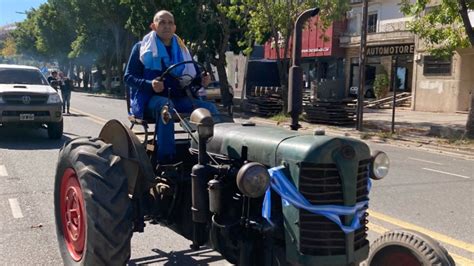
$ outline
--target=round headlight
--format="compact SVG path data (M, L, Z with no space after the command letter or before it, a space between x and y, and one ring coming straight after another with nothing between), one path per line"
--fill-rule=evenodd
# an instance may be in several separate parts
M259 163L254 162L245 164L238 172L236 181L239 189L245 196L252 198L256 198L262 196L266 191L270 183L270 177L267 170L265 166Z
M390 166L390 162L389 158L387 154L381 151L376 151L373 157L371 173L370 177L373 179L378 180L382 179L388 175L388 173Z

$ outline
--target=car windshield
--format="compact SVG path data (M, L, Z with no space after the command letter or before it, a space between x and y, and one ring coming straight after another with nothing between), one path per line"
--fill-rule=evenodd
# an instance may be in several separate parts
M44 77L38 70L32 69L16 69L0 68L0 84L17 84L40 85L48 85L47 81Z

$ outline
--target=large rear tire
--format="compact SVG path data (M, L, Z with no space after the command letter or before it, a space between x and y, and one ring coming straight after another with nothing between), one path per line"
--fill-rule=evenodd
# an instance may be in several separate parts
M56 230L60 251L65 265L123 265L130 259L130 243L132 235L132 206L128 194L128 185L126 176L120 162L120 157L113 154L112 145L95 138L82 137L70 141L60 152L55 181L55 192L54 197Z
M453 266L455 265L454 261L445 248L440 245L437 241L426 235L412 230L401 229L387 232L376 240L370 247L370 253L368 261L368 265L378 266L376 265L393 266L401 265L410 266L432 265L447 266Z

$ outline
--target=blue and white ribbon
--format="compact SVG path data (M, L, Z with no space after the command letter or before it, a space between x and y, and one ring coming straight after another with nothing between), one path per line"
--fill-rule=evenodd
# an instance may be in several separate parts
M354 206L324 205L312 205L295 187L286 177L283 172L284 166L280 166L269 169L268 171L270 175L270 187L267 189L262 208L262 215L269 223L273 224L271 221L271 189L278 193L282 199L283 206L290 204L297 208L306 210L312 213L324 216L338 225L345 234L350 233L361 227L360 220L364 214L368 207L368 200L359 202ZM349 227L343 224L340 217L342 215L355 215ZM368 179L368 189L370 192L371 184L370 179Z

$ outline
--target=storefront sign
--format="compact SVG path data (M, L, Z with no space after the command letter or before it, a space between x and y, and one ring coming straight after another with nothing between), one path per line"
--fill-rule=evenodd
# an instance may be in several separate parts
M328 47L323 47L319 48L316 48L302 49L302 53L308 53L325 52L329 52L330 50L330 48Z
M400 45L395 45L375 46L367 47L367 56L388 56L395 55L410 54L414 54L415 49L415 45L413 44L398 44Z

